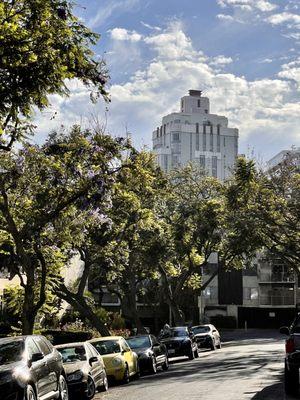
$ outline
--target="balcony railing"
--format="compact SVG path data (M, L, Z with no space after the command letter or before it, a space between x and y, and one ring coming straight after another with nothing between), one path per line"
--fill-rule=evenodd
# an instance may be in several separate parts
M269 295L261 295L260 298L260 305L277 306L281 306L294 305L295 303L294 294L290 294L290 295L283 296L273 295L275 296Z

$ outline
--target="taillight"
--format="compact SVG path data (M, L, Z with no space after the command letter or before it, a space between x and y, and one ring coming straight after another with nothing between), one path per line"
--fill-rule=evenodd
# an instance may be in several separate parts
M294 340L293 338L289 338L286 342L286 353L291 353L295 351L295 345Z

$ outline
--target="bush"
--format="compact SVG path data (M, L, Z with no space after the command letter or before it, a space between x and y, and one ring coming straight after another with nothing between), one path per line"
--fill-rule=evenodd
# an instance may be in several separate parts
M217 329L223 328L228 329L236 329L237 327L237 321L235 317L233 316L228 316L218 315L210 318L210 323L216 326Z
M68 343L81 342L88 340L90 340L93 336L92 332L86 331L79 331L51 330L44 330L40 332L42 333L41 334L48 338L53 345L64 344Z

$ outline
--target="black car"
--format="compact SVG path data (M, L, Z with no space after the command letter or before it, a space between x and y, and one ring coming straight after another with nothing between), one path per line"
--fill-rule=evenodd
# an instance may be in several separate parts
M200 325L192 327L191 329L195 336L196 341L199 348L210 348L211 350L215 350L216 348L221 349L221 340L220 335L218 331L215 327L215 326L210 324L206 324L204 325Z
M74 343L55 346L62 356L63 364L65 370L70 396L76 398L78 394L87 399L93 399L97 389L101 391L108 391L108 382L104 364L102 358L95 348L88 342L83 343Z
M156 337L152 335L138 335L127 339L127 342L131 348L138 356L139 366L141 372L148 371L152 373L157 373L157 368L161 366L163 370L168 370L169 366L168 355L166 344L160 343Z
M288 336L285 347L286 351L285 362L285 369L284 373L285 377L285 390L287 394L297 395L299 390L299 379L300 357L300 312L295 319L290 327L281 327L280 332Z
M0 394L1 400L22 400L53 399L68 400L68 389L60 353L55 349L47 339L42 336L31 336L11 337L0 339Z
M187 327L183 326L184 327L176 327L170 328L168 332L162 333L159 338L162 343L166 345L169 357L177 357L186 356L191 360L199 357L198 348L193 332Z

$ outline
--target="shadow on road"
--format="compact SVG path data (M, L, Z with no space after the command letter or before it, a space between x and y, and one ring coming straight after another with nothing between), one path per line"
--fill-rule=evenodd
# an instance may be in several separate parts
M284 391L283 383L281 382L277 382L279 383L276 383L266 387L261 391L255 394L255 396L250 400L294 400L298 399L299 400L299 397L295 397L287 396Z

